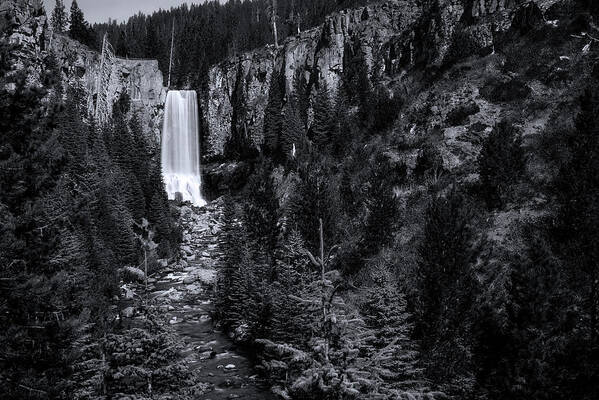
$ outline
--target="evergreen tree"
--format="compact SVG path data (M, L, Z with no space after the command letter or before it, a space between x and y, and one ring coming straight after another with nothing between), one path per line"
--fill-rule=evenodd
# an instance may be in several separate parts
M160 54L162 50L160 46L161 44L156 30L153 23L149 22L146 30L146 34L144 42L144 58L155 59Z
M386 348L391 350L388 359L383 360L382 365L392 374L383 376L383 379L392 383L398 388L404 390L417 389L423 385L423 372L419 365L420 361L416 344L411 339L411 332L413 327L411 321L411 315L407 310L407 302L405 296L394 287L388 286L384 283L368 291L365 302L360 309L365 318L365 322L369 328L373 329L374 335L367 343L370 347L369 352L375 353Z
M67 25L68 21L68 17L66 11L63 0L56 0L56 3L52 13L51 19L51 23L53 30L57 33L61 33L65 32Z
M485 139L478 159L480 171L480 176L482 187L484 197L490 207L499 207L505 204L509 193L510 186L518 182L523 174L525 166L524 152L521 146L521 139L516 129L507 122L503 121L496 126L489 136Z
M289 101L285 107L280 140L280 149L282 153L287 160L293 160L302 155L306 148L305 144L306 140L306 136L304 126L302 123L295 101Z
M334 129L333 106L332 107L329 91L325 81L323 82L318 89L314 102L313 111L313 122L311 128L311 137L317 148L322 152L326 151L327 146L332 142Z
M268 103L264 113L264 145L265 153L276 159L280 156L280 139L283 119L282 116L282 100L284 95L280 76L277 71L273 71L270 83Z
M77 0L73 0L71 4L71 14L69 32L70 37L83 43L87 43L88 37L88 28L87 23L83 14L77 3Z
M311 162L301 165L298 171L301 180L298 185L296 195L290 200L289 205L292 217L292 226L300 232L306 243L306 247L313 250L319 248L319 220L323 219L325 236L332 243L336 243L337 235L338 210L335 195L335 187L329 177L330 170L315 160Z
M250 240L267 250L273 251L276 246L278 240L279 232L278 220L279 214L279 204L275 194L273 179L270 175L270 166L267 164L262 164L257 172L250 179L248 183L248 200L245 205L244 210L244 224L247 230Z
M468 391L472 384L471 345L470 321L465 316L470 315L477 291L477 281L473 266L476 255L474 248L474 239L472 205L462 193L454 189L447 196L433 199L426 213L426 220L423 240L418 252L420 259L418 265L419 287L417 310L417 327L421 341L427 376L436 383L450 385L451 390L459 390Z
M576 338L567 351L575 362L567 364L568 368L564 373L564 390L581 390L581 392L598 393L599 387L590 383L599 375L599 364L596 360L599 349L599 268L596 261L599 256L599 205L597 201L599 194L599 178L596 172L599 166L599 67L596 64L588 86L580 100L580 111L575 121L575 130L566 136L566 148L569 154L568 160L561 166L554 183L555 194L558 207L553 224L549 226L549 238L554 252L560 259L564 277L561 281L561 289L570 293L569 306L562 311L563 325L562 330L571 332L570 338ZM583 365L579 372L574 372Z
M368 188L366 196L366 202L368 213L364 230L364 243L367 254L371 255L383 246L385 246L391 243L394 229L394 224L398 214L398 207L393 190L394 190L394 172L387 157L382 153L375 155L368 182Z
M293 82L293 94L292 96L297 106L301 121L307 127L308 113L310 106L310 86L306 79L305 75L302 71L298 69L294 75Z
M129 129L131 133L131 142L132 150L130 154L130 162L131 168L136 178L143 188L147 188L147 181L150 171L150 157L143 131L139 115L135 112L129 122ZM150 194L144 191L147 200L150 201Z
M300 233L294 230L284 239L275 253L275 277L272 287L274 301L272 321L268 337L279 343L288 343L298 345L305 345L313 332L305 328L313 325L315 316L310 313L307 306L297 301L293 296L304 291L308 283L315 279L315 272L305 254L305 245Z

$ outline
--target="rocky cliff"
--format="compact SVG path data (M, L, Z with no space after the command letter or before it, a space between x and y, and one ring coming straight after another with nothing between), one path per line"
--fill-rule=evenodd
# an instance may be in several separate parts
M420 80L435 73L449 62L470 55L491 53L496 45L514 24L526 24L527 14L521 11L531 5L541 13L559 0L432 0L428 1L406 0L387 0L360 8L340 12L327 17L323 25L289 38L278 48L269 46L231 58L210 69L208 80L208 89L201 95L202 109L206 129L203 133L207 148L204 154L210 159L222 156L233 126L246 132L255 147L259 147L263 140L263 118L273 76L284 76L287 95L292 91L296 75L303 76L313 94L320 81L326 83L331 93L335 94L343 77L345 67L356 52L360 50L368 67L370 76L393 91L408 92L416 70Z
M94 104L98 92L97 78L101 60L101 54L63 35L50 32L42 2L38 0L0 0L0 35L7 38L14 48L11 52L15 68L27 68L32 81L38 76L43 60L52 54L58 63L64 83L85 89L90 105ZM132 97L132 112L138 113L148 134L157 145L160 135L160 124L166 91L163 85L163 77L156 60L134 60L115 58L111 63L109 83L105 89L110 105L125 91Z
M128 93L131 98L132 112L137 113L141 119L146 131L155 144L159 144L162 117L166 95L166 89L163 85L163 76L156 60L128 59L114 58L110 70L109 84L106 88L110 105L124 92ZM94 102L97 95L97 78L101 61L101 54L63 35L55 34L47 37L48 44L62 69L63 80L71 85L82 87L88 95L90 102Z

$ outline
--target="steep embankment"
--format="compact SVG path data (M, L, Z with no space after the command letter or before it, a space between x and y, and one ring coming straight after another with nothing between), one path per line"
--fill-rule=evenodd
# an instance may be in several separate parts
M287 39L280 48L269 46L231 58L214 67L209 71L207 91L202 95L202 110L207 130L203 135L207 145L206 154L208 158L221 157L233 130L243 132L253 146L260 147L263 141L264 111L268 103L273 77L283 79L287 97L293 92L298 82L304 82L312 99L319 84L326 83L331 93L336 94L344 78L344 73L360 54L368 67L370 80L374 83L382 83L397 96L414 96L422 85L453 60L473 55L491 54L495 46L499 46L507 33L529 25L560 0L509 1L483 0L470 1L454 0L437 0L424 2L405 0L388 0L365 7L345 11L329 16L323 25Z

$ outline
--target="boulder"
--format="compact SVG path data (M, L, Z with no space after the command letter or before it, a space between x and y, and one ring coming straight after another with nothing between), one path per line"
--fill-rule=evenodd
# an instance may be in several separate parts
M131 318L135 315L135 311L134 307L128 307L122 310L122 316L125 318Z

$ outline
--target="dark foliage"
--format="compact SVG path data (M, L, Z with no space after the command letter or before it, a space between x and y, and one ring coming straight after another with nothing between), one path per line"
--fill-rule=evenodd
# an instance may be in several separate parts
M426 375L439 385L447 385L448 391L466 393L471 389L472 383L471 335L470 328L473 321L466 317L472 313L478 290L478 284L474 270L474 264L476 257L472 202L456 188L445 196L433 199L426 213L423 242L419 250L418 276L419 288L416 312L418 336L421 338L423 355L426 368Z
M68 88L65 102L55 66L50 57L41 76L42 87L29 83L25 67L21 72L2 68L0 77L2 120L0 128L4 138L0 149L0 311L3 330L0 334L0 388L7 399L21 399L34 393L46 398L71 398L89 390L100 395L100 387L90 384L103 379L97 356L99 338L113 329L116 315L111 309L113 299L119 296L119 276L121 267L138 265L140 261L140 246L133 232L134 221L152 217L146 211L146 202L150 202L143 190L155 197L165 193L162 185L151 187L149 173L150 156L142 151L145 145L134 119L130 130L123 115L116 114L109 126L99 128L87 119L81 93ZM178 247L177 235L168 232L161 237L165 247L170 249ZM105 141L107 132L120 141L127 148L108 148ZM171 214L166 214L165 224L172 224ZM78 373L83 364L87 365L85 374Z
M85 20L83 12L79 7L76 0L74 0L71 4L69 24L69 36L78 41L91 47L96 47L96 37L94 31ZM101 37L98 43L102 42Z
M468 120L471 115L477 114L480 110L480 107L474 102L472 101L464 104L461 104L455 108L450 111L447 116L446 121L449 126L453 126L464 125Z
M196 87L203 87L205 76L204 71L227 57L274 42L267 10L270 4L269 0L243 1L230 0L226 2L209 1L202 4L183 5L169 10L161 10L148 16L141 14L131 17L125 24L114 21L93 25L97 43L101 43L104 34L108 32L108 39L114 46L118 56L133 58L156 58L159 62L160 70L168 75L172 27L175 26L175 42L172 84L178 87L189 85ZM294 15L302 30L315 26L323 21L325 16L338 9L366 4L371 0L343 0L339 1L319 0L277 0L277 30L279 34L279 41L297 32L297 23L287 24L288 16Z
M525 82L518 78L510 79L505 81L497 79L490 79L480 90L481 96L490 101L495 103L510 102L523 99L529 96L531 92L530 87Z
M504 121L498 124L484 142L478 159L483 196L489 207L503 207L509 199L510 191L511 186L519 182L524 172L525 164L525 156L519 133L509 122Z

